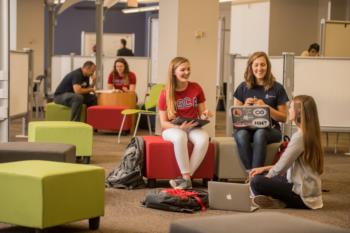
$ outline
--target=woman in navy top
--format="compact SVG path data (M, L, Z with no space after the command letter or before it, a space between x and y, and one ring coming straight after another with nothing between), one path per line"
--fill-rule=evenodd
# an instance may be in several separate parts
M279 122L285 122L287 118L287 103L289 99L283 86L277 82L271 72L271 64L266 53L262 52L255 52L248 60L244 76L245 81L240 84L234 93L234 106L247 106L252 105L265 106L269 106L272 120L271 128L257 129L253 130L249 129L238 129L234 134L237 144L240 157L246 169L264 166L266 154L266 145L270 143L279 142L281 139L281 134Z

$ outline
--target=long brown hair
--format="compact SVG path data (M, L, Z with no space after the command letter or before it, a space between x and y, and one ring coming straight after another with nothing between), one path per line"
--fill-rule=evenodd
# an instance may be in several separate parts
M176 80L175 70L182 64L185 63L189 63L189 59L182 57L176 57L171 60L171 61L169 65L168 72L168 81L166 85L166 99L167 111L168 119L170 120L175 118L176 114L176 102L175 98Z
M256 85L256 79L253 73L252 65L253 63L257 58L264 57L266 61L267 65L267 69L266 74L264 78L264 88L266 91L270 89L273 85L275 81L275 78L271 72L271 64L269 59L266 53L264 52L259 51L254 53L249 57L244 75L244 78L248 88L250 89Z
M129 66L127 62L124 58L119 58L115 60L113 68L113 78L117 77L118 76L119 76L118 72L116 68L116 64L118 63L122 63L124 66L123 79L125 84L128 84L129 82L129 72L130 74Z
M303 134L304 152L301 158L306 163L315 171L316 171L320 174L324 173L323 172L324 161L321 140L321 136L320 127L317 108L316 104L314 100L311 96L303 95L293 97L295 116L295 122L297 126L301 128Z

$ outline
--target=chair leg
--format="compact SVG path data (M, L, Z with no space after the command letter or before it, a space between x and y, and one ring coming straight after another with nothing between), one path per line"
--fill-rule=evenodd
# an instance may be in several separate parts
M140 119L141 115L142 114L138 113L137 123L136 124L134 132L133 137L135 137L138 129Z
M125 121L126 115L124 115L123 118L121 126L119 130L118 137L118 141L117 139L118 145L120 143L120 139L121 133L123 129Z
M97 230L99 227L100 221L100 217L96 217L94 218L90 218L89 221L89 229L92 230Z
M83 164L90 164L90 156L83 156Z
M150 119L150 115L147 114L147 122L150 136L151 134L152 136L152 132Z

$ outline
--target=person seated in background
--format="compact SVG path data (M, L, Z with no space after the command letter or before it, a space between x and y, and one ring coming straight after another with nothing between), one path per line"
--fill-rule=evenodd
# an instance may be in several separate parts
M191 177L195 172L202 162L206 154L209 144L209 136L207 132L196 125L198 124L192 121L188 122L184 122L180 125L176 125L171 122L177 117L209 119L213 114L207 110L205 103L205 98L204 93L200 85L194 82L189 82L190 70L190 63L187 58L177 57L170 62L168 72L168 79L165 90L161 92L158 102L160 120L163 131L162 134L163 139L172 142L174 146L174 152L178 166L183 178L170 180L171 187L178 189L192 189ZM192 142L194 146L191 157L189 154L187 145L188 141Z
M252 105L265 106L269 106L271 118L271 128L264 128L252 130L250 129L239 129L234 132L234 137L236 141L239 154L241 160L246 169L249 169L263 166L265 161L267 144L273 143L281 141L281 131L279 122L285 122L287 118L287 103L289 100L283 85L277 82L271 71L271 64L266 53L264 52L255 52L249 57L244 75L245 81L240 84L235 91L233 96L234 98L234 106L248 106Z
M319 44L315 43L314 43L310 45L308 50L303 51L301 55L302 56L319 56L319 52L320 48Z
M120 41L121 45L121 47L122 48L118 49L117 54L117 56L134 56L134 55L131 49L128 49L126 46L127 42L123 37Z
M124 58L117 58L119 59L115 60L113 70L110 74L108 78L108 87L109 89L113 89L125 92L129 92L130 91L135 92L136 86L136 75L132 72L129 70L129 66L127 62Z
M95 76L96 65L91 61L86 61L82 67L75 70L67 74L60 83L56 89L54 96L54 103L71 107L71 121L80 121L80 115L83 103L84 105L85 103L88 107L97 104L97 99L95 93L96 74ZM90 86L90 76L92 81Z
M323 207L321 180L320 176L323 172L324 160L321 139L320 127L316 103L311 96L304 95L300 95L294 97L290 105L289 112L289 120L296 122L297 130L292 136L290 141L286 149L277 163L273 166L267 166L252 169L250 173L251 180L250 183L251 189L254 195L253 202L262 208L281 208L286 207L308 209L318 209Z

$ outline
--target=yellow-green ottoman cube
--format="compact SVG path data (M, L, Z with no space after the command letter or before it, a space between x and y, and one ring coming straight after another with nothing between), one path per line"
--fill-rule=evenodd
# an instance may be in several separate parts
M82 156L85 163L89 163L92 152L93 132L93 128L89 125L85 123L80 122L66 121L38 121L34 122L30 122L28 129L28 142L47 142L60 143L71 144L76 146L76 156Z
M89 219L90 230L99 228L99 217L104 215L104 169L96 166L47 161L32 160L30 161L24 161L5 163L0 164L0 182L1 186L0 199L0 222L39 229L42 229L84 219Z
M46 121L70 121L71 117L71 108L64 105L53 103L55 102L51 102L46 105L45 118ZM84 104L83 103L81 111L80 120L81 122L85 122L86 120L86 105Z

